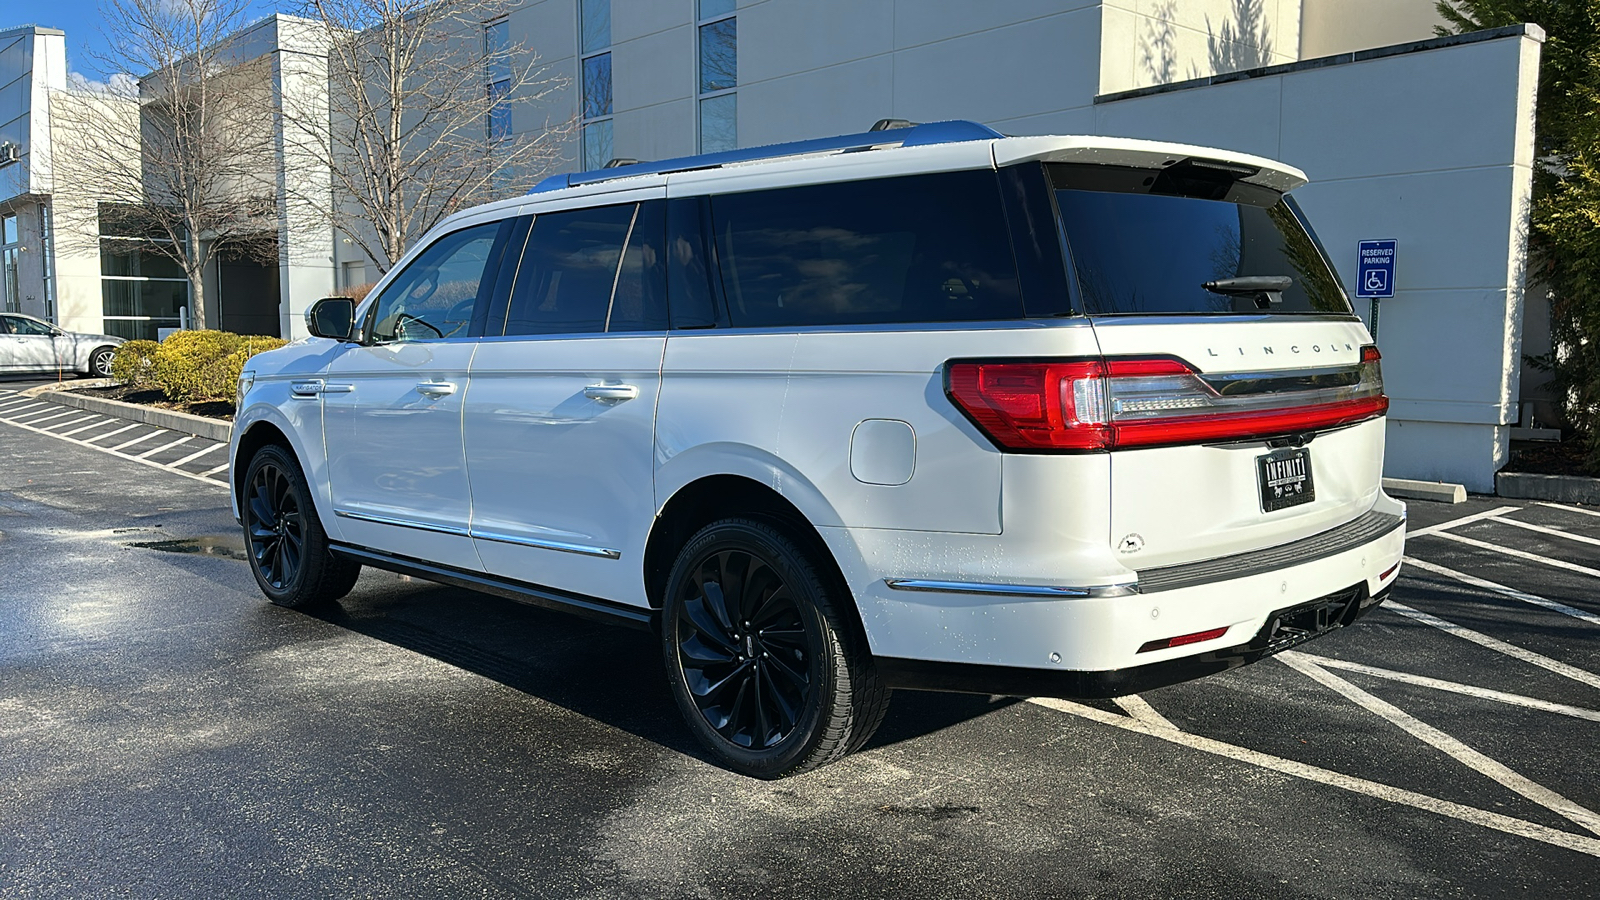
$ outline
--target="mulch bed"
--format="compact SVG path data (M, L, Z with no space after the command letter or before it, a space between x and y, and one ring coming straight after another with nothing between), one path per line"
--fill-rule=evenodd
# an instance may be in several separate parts
M1545 443L1521 445L1513 450L1510 461L1502 471L1538 474L1588 477L1600 475L1587 462L1587 448L1582 440L1570 438L1557 443Z
M232 421L235 412L233 402L225 401L178 402L168 400L160 389L138 388L121 385L83 389L76 392L84 395L161 408L227 421Z

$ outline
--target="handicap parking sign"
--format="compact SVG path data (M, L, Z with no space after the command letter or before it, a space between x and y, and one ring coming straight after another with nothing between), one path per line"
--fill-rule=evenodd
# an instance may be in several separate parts
M1397 240L1365 240L1359 242L1357 282L1357 296L1363 298L1390 298L1394 296L1394 279L1397 250Z

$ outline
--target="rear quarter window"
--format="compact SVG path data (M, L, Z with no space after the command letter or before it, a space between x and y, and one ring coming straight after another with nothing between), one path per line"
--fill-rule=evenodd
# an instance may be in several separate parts
M1016 319L1024 314L1014 259L994 171L970 171L819 185L715 196L710 201L717 257L731 321L734 327L805 326Z

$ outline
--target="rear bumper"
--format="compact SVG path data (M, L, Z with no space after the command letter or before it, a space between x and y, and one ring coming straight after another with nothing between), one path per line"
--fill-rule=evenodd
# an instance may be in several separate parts
M1392 582L1404 551L1403 505L1380 493L1373 513L1294 543L1159 572L1131 570L1106 556L1103 537L1096 555L1080 545L1052 546L1017 535L962 535L862 529L821 528L855 596L871 651L892 672L905 672L906 685L939 683L938 665L1023 670L1013 674L1070 684L1101 680L1116 684L1148 677L1131 674L1169 661L1211 672L1244 663L1260 633L1279 614L1360 586L1368 597L1379 596ZM1214 630L1218 637L1161 648L1149 645ZM1076 696L1104 695L1111 688L1062 690Z
M1375 595L1370 595L1364 582L1310 602L1274 612L1248 643L1150 664L1106 671L1064 671L1008 666L956 663L886 657L876 659L879 676L888 687L900 689L1077 699L1107 698L1134 694L1231 670L1293 647L1354 622L1388 598L1387 587Z

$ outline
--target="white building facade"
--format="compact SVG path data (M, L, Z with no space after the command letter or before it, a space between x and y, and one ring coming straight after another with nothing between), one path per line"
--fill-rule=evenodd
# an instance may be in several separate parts
M878 119L972 119L1009 134L1084 133L1156 138L1210 145L1278 158L1307 171L1313 183L1298 193L1344 280L1354 292L1358 240L1398 240L1395 296L1376 307L1391 407L1387 475L1462 482L1474 491L1491 491L1519 411L1524 316L1531 334L1547 334L1546 307L1525 298L1526 236L1533 156L1532 121L1542 35L1532 27L1435 40L1433 0L1018 0L990 4L942 0L534 0L483 24L485 46L522 46L567 85L540 105L511 106L507 121L486 122L486 134L528 131L572 117L578 125L565 150L569 170L596 168L612 158L657 159L865 130ZM276 283L278 320L284 336L300 335L303 310L324 293L376 278L377 270L340 234L283 225ZM258 24L260 54L273 54L276 90L319 90L315 51L283 16ZM279 159L280 178L323 178L296 161ZM94 309L55 310L71 328L88 326ZM23 204L34 194L0 193L0 210ZM1369 320L1375 307L1360 300L1357 311ZM495 73L485 71L485 87L493 97Z

